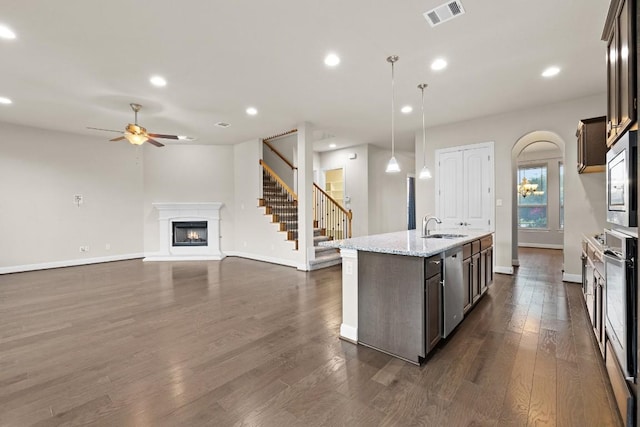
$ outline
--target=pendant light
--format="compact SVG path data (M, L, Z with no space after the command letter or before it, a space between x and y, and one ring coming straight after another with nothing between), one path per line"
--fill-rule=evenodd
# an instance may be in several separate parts
M400 58L396 55L392 55L387 58L387 62L391 63L391 105L391 132L392 152L392 156L387 165L386 172L389 173L396 173L400 172L400 167L395 157L395 147L394 124L395 126L394 117L395 113L394 98L394 63Z
M430 170L426 167L426 131L425 122L424 99L424 90L429 86L425 83L416 86L421 90L422 100L422 117L423 139L423 166L419 174L419 178L424 180L429 179L432 177Z

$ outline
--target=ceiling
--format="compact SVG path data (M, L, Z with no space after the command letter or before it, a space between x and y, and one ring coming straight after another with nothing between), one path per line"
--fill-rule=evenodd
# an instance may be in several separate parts
M385 57L394 54L400 57L395 67L396 108L409 104L415 108L411 115L396 114L396 148L413 151L413 132L421 127L419 83L429 83L425 96L427 127L601 93L606 90L605 45L600 39L608 6L606 0L462 0L466 13L432 29L421 14L441 4L442 0L367 1L363 0L279 1L157 0L62 1L34 0L14 2L0 13L0 20L17 34L15 41L0 40L0 95L12 99L13 105L0 105L0 121L107 138L114 135L85 129L89 126L119 130L134 119L128 104L134 101L143 105L138 121L151 132L187 135L197 138L196 144L233 144L286 131L308 120L316 131L314 148L325 151L332 141L339 147L368 142L390 148L391 122L391 68ZM449 67L438 73L428 66L438 56L446 57ZM342 62L333 69L322 62L328 52L338 53ZM541 77L542 70L551 64L561 67L560 75L549 79ZM168 86L159 89L149 84L149 77L157 74L167 78ZM248 116L244 111L249 105L259 109L257 116ZM214 126L221 121L232 124L225 129Z

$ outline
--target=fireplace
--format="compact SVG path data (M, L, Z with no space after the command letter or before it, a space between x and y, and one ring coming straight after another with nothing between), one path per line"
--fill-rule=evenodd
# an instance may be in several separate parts
M172 246L207 246L207 221L173 221L172 224L173 233Z
M219 202L198 202L194 203L176 202L170 203L159 202L151 204L158 212L158 252L147 252L144 261L221 260L226 256L221 250L220 241L220 213L223 203Z

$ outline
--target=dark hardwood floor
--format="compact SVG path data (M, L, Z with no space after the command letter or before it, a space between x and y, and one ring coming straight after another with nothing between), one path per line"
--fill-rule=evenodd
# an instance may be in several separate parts
M0 426L104 425L115 426L216 426L411 425L434 426L507 425L620 426L602 364L586 316L579 285L561 282L561 252L531 249L520 252L522 266L514 276L496 275L494 286L456 331L421 368L370 349L337 339L341 320L341 267L306 273L275 265L236 258L204 263L146 263L136 260L0 276Z

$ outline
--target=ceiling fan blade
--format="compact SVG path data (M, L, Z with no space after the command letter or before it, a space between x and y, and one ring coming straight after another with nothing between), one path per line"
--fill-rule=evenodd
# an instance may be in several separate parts
M91 127L87 127L87 129L103 131L114 132L119 133L123 133L122 131L114 130L99 128Z
M148 134L150 137L167 139L171 139L178 140L179 138L178 136L174 135L158 134L152 133L148 133Z
M155 139L148 138L146 142L148 142L153 145L157 147L162 147L165 145L159 142L154 140Z
M125 138L126 137L123 136L119 137L111 139L109 140L114 142L124 140Z

